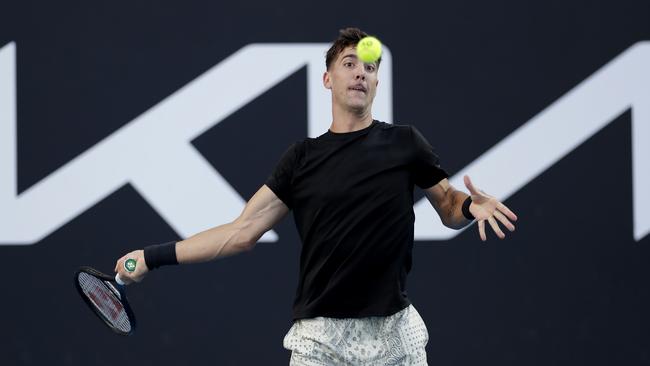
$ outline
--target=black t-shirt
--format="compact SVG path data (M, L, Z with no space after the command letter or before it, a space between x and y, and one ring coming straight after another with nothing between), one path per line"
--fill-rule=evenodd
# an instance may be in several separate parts
M316 138L307 138L292 145L284 154L266 184L294 213L295 222L303 244L300 260L300 272L293 312L294 319L309 318L320 316L342 318L392 315L410 304L406 292L406 278L411 268L414 229L413 194L414 184L422 188L431 187L449 175L439 166L439 160L432 147L414 127L373 121L371 125L361 130L345 133L328 132Z

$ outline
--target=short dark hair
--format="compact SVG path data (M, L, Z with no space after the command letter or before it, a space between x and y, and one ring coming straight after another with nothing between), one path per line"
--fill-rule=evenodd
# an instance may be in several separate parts
M358 28L353 27L349 27L344 29L339 30L339 35L330 48L327 52L326 57L326 69L329 70L330 66L336 59L341 52L346 48L350 46L356 46L360 40L369 35L363 31ZM378 67L381 61L381 56L376 62Z

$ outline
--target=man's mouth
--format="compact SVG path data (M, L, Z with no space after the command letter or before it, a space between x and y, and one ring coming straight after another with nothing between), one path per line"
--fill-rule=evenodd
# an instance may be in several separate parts
M348 88L350 90L361 91L359 92L367 93L367 89L362 85L360 84L356 84L358 85L354 85Z

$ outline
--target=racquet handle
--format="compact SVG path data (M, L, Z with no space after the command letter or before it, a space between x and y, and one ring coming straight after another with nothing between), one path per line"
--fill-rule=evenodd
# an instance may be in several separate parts
M135 259L131 258L127 259L126 259L123 264L125 270L130 273L135 271L137 262Z
M137 263L135 259L130 258L126 260L125 260L123 264L124 268L127 272L134 272L136 267L136 263ZM120 277L118 272L115 277L115 280L119 285L124 286L125 284Z

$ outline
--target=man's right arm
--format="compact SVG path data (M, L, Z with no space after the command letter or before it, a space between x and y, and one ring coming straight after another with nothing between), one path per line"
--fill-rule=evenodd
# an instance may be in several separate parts
M176 244L176 253L179 264L203 262L240 253L240 252L252 250L261 236L269 230L287 214L289 209L265 184L251 198L238 218L229 223L206 230Z
M232 222L212 228L194 235L184 240L177 242L175 246L176 258L179 264L204 262L237 254L241 252L252 250L260 237L277 223L288 213L289 209L275 194L271 189L264 184L248 202L239 216ZM146 265L143 250L136 250L125 255L117 261L115 270L126 283L140 282L149 270ZM124 270L123 263L128 258L136 259L138 265L132 274Z

